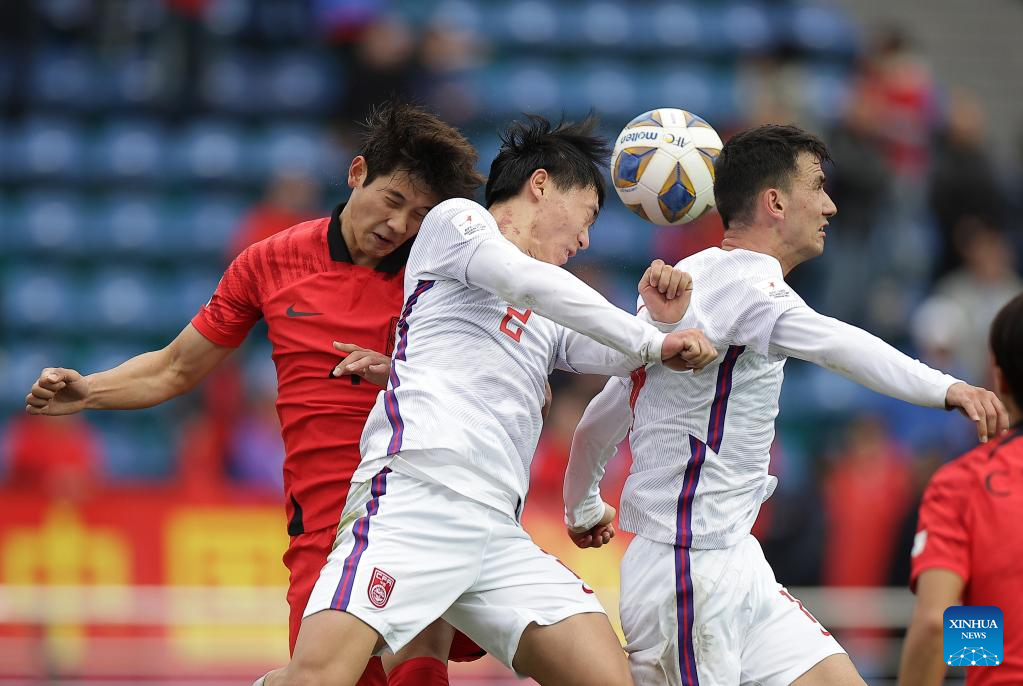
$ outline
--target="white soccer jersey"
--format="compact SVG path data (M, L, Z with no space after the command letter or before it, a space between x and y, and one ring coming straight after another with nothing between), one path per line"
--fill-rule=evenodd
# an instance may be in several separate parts
M815 312L785 283L779 262L771 256L746 250L710 248L683 260L676 265L694 278L691 305L680 323L663 328L701 328L719 351L718 359L697 373L678 373L659 366L634 374L631 382L616 378L593 400L576 433L566 484L566 513L570 525L594 525L602 509L597 486L606 462L631 425L632 469L621 496L620 527L655 541L699 549L730 547L749 534L762 502L772 494L777 480L767 472L786 356L795 356L825 366L876 390L922 405L943 406L947 387L957 380L911 359L866 332Z
M406 304L400 318L387 391L380 394L364 429L361 445L363 459L352 481L368 480L385 467L445 486L517 517L527 492L529 467L539 435L546 377L554 368L587 373L625 374L648 363L659 362L663 333L616 307L565 270L527 257L501 235L489 211L469 200L455 199L441 203L427 215L410 255L405 275ZM592 339L617 347L618 352Z

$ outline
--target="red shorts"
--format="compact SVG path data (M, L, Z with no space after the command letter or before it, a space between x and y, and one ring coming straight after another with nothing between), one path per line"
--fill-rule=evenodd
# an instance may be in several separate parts
M337 531L336 526L325 528L291 537L289 547L282 560L291 573L287 599L290 607L289 624L289 646L293 653L303 614L314 586L333 546ZM486 652L463 634L456 631L450 651L449 660L461 662L472 661L484 656ZM358 686L381 686L386 683L379 658L373 658ZM371 672L379 671L379 681Z

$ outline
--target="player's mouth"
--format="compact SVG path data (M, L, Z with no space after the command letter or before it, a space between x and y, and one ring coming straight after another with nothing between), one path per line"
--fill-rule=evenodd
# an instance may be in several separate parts
M380 245L381 244L383 247L390 248L395 246L395 242L386 238L379 234L374 232L372 235Z

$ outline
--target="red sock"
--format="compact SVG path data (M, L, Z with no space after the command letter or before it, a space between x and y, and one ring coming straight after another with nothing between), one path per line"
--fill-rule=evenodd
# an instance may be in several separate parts
M447 668L446 664L432 657L418 657L404 661L388 674L388 686L449 686Z

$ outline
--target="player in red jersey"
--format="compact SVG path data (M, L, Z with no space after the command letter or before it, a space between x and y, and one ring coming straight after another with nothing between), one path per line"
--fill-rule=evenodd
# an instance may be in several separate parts
M920 509L918 528L912 551L911 586L918 598L901 659L899 686L928 686L941 684L947 668L942 653L944 609L954 605L999 606L1004 616L1002 664L993 667L967 667L968 686L1017 685L1023 683L1023 594L1023 539L1018 532L1023 518L1023 293L1002 308L991 325L990 340L997 391L1008 411L1012 426L1009 431L978 447L939 469L926 489Z
M351 476L360 461L359 442L365 421L380 389L372 362L387 359L371 350L390 352L403 297L403 270L411 244L424 216L437 202L454 197L471 197L483 179L475 169L478 154L459 132L420 108L393 102L379 108L368 118L360 155L353 159L347 177L352 196L327 218L302 223L246 248L229 266L211 299L168 347L137 356L113 369L82 377L75 369L45 368L26 399L29 414L64 415L87 409L133 409L153 406L189 391L240 344L260 317L266 320L278 377L277 407L286 451L284 466L285 503L290 544L283 561L289 570L290 644L293 651L307 599L332 547ZM403 663L390 673L390 684L447 684L446 665L433 658L446 656L454 630L440 623L393 659ZM372 661L360 683L366 686L386 683L380 661ZM480 650L461 636L451 654L455 659L479 656ZM350 352L357 373L339 377L333 373L342 354ZM351 342L352 346L333 346L334 339Z

